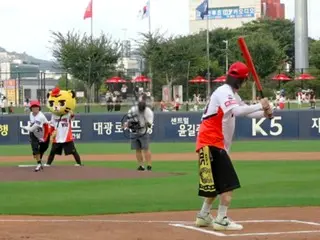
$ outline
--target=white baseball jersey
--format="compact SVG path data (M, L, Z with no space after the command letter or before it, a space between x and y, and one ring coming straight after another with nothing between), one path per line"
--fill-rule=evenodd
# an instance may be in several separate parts
M233 115L231 110L236 107L244 104L238 94L234 92L230 86L225 84L216 89L212 94L204 112L198 133L196 151L205 146L212 146L229 151L231 145L234 132L235 128L235 118Z
M32 112L31 112L29 116L31 125L32 126L36 125L37 127L37 129L32 133L41 141L46 141L49 134L49 122L44 114L40 111L39 111L37 115L34 116Z
M56 131L56 136L53 140L53 143L62 143L69 142L73 141L72 128L72 126L71 121L74 116L69 113L62 116L57 116L53 114L52 115L51 121L51 125Z

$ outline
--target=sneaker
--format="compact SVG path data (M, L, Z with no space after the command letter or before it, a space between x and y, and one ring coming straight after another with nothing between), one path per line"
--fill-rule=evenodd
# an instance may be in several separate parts
M74 166L78 167L81 166L85 166L82 164L76 164Z
M144 171L146 169L142 166L140 166L136 169L139 171Z
M147 170L150 171L152 170L152 166L147 166Z
M198 227L211 227L213 224L214 220L210 213L208 213L208 214L204 216L199 213L198 213L196 218L195 225Z
M42 170L43 168L42 164L37 164L36 169L35 167L34 172L37 172Z
M45 163L44 166L46 167L50 167L52 165Z
M220 220L218 220L216 219L213 224L214 231L215 230L220 231L237 230L242 230L243 228L243 226L239 224L236 223L229 218L227 217L225 217Z

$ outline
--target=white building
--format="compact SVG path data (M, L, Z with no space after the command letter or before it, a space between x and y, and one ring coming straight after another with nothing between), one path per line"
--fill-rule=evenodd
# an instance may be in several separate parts
M143 70L143 61L142 57L138 57L127 57L121 58L118 60L117 67L118 70L123 70L125 74L126 75L130 77L135 77L139 75Z
M56 86L62 74L57 74L50 72L41 72L38 65L32 64L28 64L24 63L20 60L15 60L10 62L4 62L0 63L0 93L6 96L8 103L12 102L13 105L22 104L25 99L27 98L32 100L36 99L45 100L45 94Z
M209 28L210 30L218 28L229 28L233 29L241 26L245 23L255 20L261 17L261 0L225 0L221 1L213 0L209 0ZM196 9L204 0L189 0L189 29L190 33L197 33L206 29L207 27L207 16L204 16L204 20L200 17L200 13Z

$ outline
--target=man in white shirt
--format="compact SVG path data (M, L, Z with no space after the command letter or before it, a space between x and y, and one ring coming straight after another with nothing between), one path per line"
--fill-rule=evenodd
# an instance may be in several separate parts
M37 162L37 165L34 171L37 172L44 168L42 168L42 159L43 155L46 151L48 148L50 141L50 125L47 119L43 113L42 114L41 109L39 101L31 101L30 104L30 126L22 127L20 127L28 131L29 131L31 147L32 149L33 155Z
M264 118L262 117L272 118L273 113L268 101L266 98L260 100L260 103L252 105L246 105L241 99L237 92L246 80L249 74L249 69L243 62L236 62L230 66L227 76L226 83L215 90L212 94L203 114L197 138L196 151L199 156L199 191L198 195L205 198L201 209L197 215L196 222L196 226L203 227L211 226L216 230L242 230L243 226L232 221L227 215L227 210L230 205L233 191L240 188L240 183L236 172L229 156L229 153L235 128L235 117L242 116L246 116L252 118ZM219 195L220 203L218 209L218 213L215 219L210 215L212 204Z
M129 127L130 121L133 122L138 123L140 127L138 130L132 133L133 139L131 139L131 149L136 151L136 156L138 164L139 165L137 169L139 171L145 171L144 160L145 160L147 164L147 170L151 172L152 168L151 153L149 147L150 140L150 136L148 132L149 128L151 128L154 120L154 114L152 110L147 106L145 98L139 100L137 106L133 106L128 112L128 118L131 120L125 124L125 128Z

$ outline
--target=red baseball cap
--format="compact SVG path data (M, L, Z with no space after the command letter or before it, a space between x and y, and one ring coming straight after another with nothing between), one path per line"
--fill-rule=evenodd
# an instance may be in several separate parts
M35 107L40 107L40 102L36 100L32 101L30 103L30 108Z
M246 64L245 64L241 62L234 62L230 67L228 71L228 75L229 75L236 78L247 78L249 74L249 69Z

